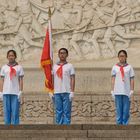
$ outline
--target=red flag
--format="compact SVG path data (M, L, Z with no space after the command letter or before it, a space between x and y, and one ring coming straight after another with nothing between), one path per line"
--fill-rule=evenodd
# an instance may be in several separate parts
M45 84L47 91L53 93L53 87L52 72L52 52L51 37L51 24L49 20L49 25L47 30L45 39L44 44L44 45L41 58L41 65L44 70L45 75L46 77Z

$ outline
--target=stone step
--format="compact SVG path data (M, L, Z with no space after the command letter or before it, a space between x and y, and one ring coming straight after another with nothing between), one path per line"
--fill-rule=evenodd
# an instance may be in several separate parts
M96 125L80 124L78 125L63 126L53 125L28 125L10 126L0 125L0 140L136 140L140 139L140 125L116 126L118 125Z

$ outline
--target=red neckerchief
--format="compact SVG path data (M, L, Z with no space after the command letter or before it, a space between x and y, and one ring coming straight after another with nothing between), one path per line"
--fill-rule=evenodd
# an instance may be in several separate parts
M57 76L61 79L63 79L63 66L68 63L66 62L62 64L58 63L57 65L59 65L59 67L56 72Z
M120 70L123 83L124 81L124 75L125 77L124 71L124 67L128 65L129 64L122 65L124 66L117 64L116 65L120 67Z
M10 80L12 80L15 75L16 77L16 71L13 67L19 64L17 63L16 63L13 65L8 64L8 65L10 68Z

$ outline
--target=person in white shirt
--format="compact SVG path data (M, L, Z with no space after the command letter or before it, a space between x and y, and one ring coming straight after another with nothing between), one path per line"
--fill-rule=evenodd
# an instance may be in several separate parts
M17 125L19 124L19 112L21 96L23 88L23 80L24 72L22 66L17 63L16 61L17 55L15 51L13 50L9 50L7 53L7 58L9 62L9 63L2 66L0 73L1 80L0 81L0 97L2 101L3 99L4 117L4 121L6 125L12 125L10 124Z
M112 90L111 92L113 99L114 97L116 109L116 122L117 124L126 125L129 123L130 111L130 100L134 100L133 96L134 90L134 71L132 67L132 66L127 63L127 52L124 50L120 50L118 53L118 55L119 63L115 64L112 69L111 76L112 74Z
M58 53L58 54L60 61L56 64L53 66L53 70L54 88L54 95L50 93L50 97L54 99L55 108L56 118L56 124L62 125L60 124L65 124L67 125L71 123L71 114L72 100L74 96L75 80L75 71L73 65L67 62L66 60L68 56L68 50L65 48L61 48Z

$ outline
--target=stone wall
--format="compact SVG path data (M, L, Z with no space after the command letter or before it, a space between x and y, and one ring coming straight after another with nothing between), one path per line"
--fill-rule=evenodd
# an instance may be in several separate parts
M110 94L110 68L101 69L99 68L93 69L95 68L76 68L76 88L75 97L73 102L72 113L72 123L75 124L83 124L87 123L90 124L103 123L110 124L115 123L115 115L114 102ZM54 116L53 105L50 101L49 97L45 91L43 91L44 87L44 77L43 72L39 69L25 69L24 85L24 89L23 100L21 104L21 123L26 124L50 124L54 123ZM139 84L139 80L140 70L136 68L135 70L136 74L135 89L136 89L135 96L134 108L131 108L131 118L130 123L139 124L140 122L140 107ZM2 105L0 105L0 122L3 123L3 116Z
M49 19L48 12L50 7L51 12L52 30L52 43L54 55L54 59L57 60L57 51L62 47L66 47L69 51L69 59L75 63L77 63L82 66L84 61L88 66L99 63L102 66L110 65L112 61L115 61L115 57L117 56L117 52L121 49L126 49L129 53L130 59L133 65L140 67L139 61L140 57L139 45L140 41L140 4L139 0L82 0L23 0L0 0L0 8L0 61L5 62L6 52L10 49L16 49L18 56L18 60L25 64L29 66L38 66L39 62L38 56L40 56L42 51L45 34Z

